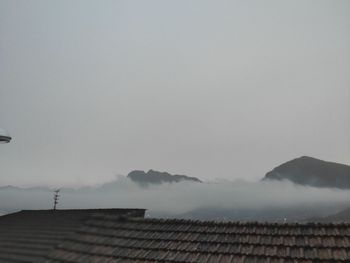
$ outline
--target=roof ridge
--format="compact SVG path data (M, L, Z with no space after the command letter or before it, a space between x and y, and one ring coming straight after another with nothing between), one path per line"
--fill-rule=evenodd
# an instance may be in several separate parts
M57 210L49 209L24 209L13 213L9 213L11 214L23 212L51 212L49 211L55 212L59 212L78 211L114 211L139 210L145 210L143 211L147 210L143 208L86 208L88 209L81 208L83 209L77 208L79 209L55 209Z
M173 219L151 218L145 218L135 217L131 214L128 213L124 215L98 214L95 214L90 217L90 219L102 219L105 221L111 221L113 222L118 221L133 222L137 223L158 224L174 224L185 224L199 226L211 226L215 227L228 226L235 226L239 227L250 226L262 227L295 228L329 228L350 227L350 223L323 223L319 222L315 223L281 223L259 222L251 222L237 221L223 222L209 221L205 221L186 219Z
M316 227L314 226L329 227L350 226L350 222L330 222L332 223L324 222L273 222L263 221L265 222L259 221L226 221L204 220L183 219L169 218L133 218L129 220L140 222L138 221L143 221L153 223L160 223L169 224L167 223L178 224L189 223L197 225L216 226L228 225L237 226L278 226L278 227L282 226L291 227Z
M131 211L132 212L121 215L106 214L102 215L92 215L97 219L99 218L112 221L117 220L129 221L138 223L142 222L154 224L187 224L205 226L256 226L279 227L339 227L343 226L346 227L350 227L350 222L337 222L335 223L313 222L276 222L244 221L224 221L202 220L185 219L167 218L146 218L134 217L132 214L135 212Z

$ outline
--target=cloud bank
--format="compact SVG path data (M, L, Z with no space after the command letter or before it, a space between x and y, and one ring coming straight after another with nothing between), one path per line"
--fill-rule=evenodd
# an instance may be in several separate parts
M202 183L180 182L181 183L156 185L145 188L140 187L121 175L116 181L99 186L76 189L62 189L58 208L63 209L104 208L147 208L149 216L169 216L182 217L192 211L205 208L214 210L216 209L232 211L269 211L302 209L310 212L307 216L332 214L347 206L350 200L350 191L324 188L315 188L295 185L289 182L268 182L225 181ZM2 188L0 192L0 211L11 211L23 209L50 209L52 204L52 192L47 189L22 189Z

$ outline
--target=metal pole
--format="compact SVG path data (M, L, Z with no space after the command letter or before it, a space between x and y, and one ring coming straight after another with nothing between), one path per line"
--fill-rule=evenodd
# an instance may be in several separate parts
M58 203L59 197L59 193L60 189L58 189L54 191L54 201L53 210L56 210L56 207Z

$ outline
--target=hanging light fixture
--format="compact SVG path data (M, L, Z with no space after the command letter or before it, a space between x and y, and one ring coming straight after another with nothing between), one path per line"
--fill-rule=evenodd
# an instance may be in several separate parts
M8 132L4 129L0 128L0 143L9 143L11 140L12 139Z

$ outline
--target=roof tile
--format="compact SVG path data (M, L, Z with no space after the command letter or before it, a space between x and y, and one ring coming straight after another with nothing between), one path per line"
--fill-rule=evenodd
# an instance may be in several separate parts
M76 231L57 245L56 249L52 250L47 258L47 262L138 262L142 263L169 262L183 263L198 262L218 262L222 263L237 262L296 263L350 261L350 224L287 224L248 222L205 222L186 220L149 219L121 217L116 215L104 215L100 214L91 217ZM45 241L55 245L56 240L50 229L42 229L38 233L39 241L31 246L25 239L31 237L24 228L19 244L27 245L22 247L15 243L16 238L3 229L5 238L0 237L0 261L2 255L1 251L9 246L14 251L20 250L17 255L19 259L21 252L35 256L37 252L46 247ZM69 227L61 233L70 233Z

